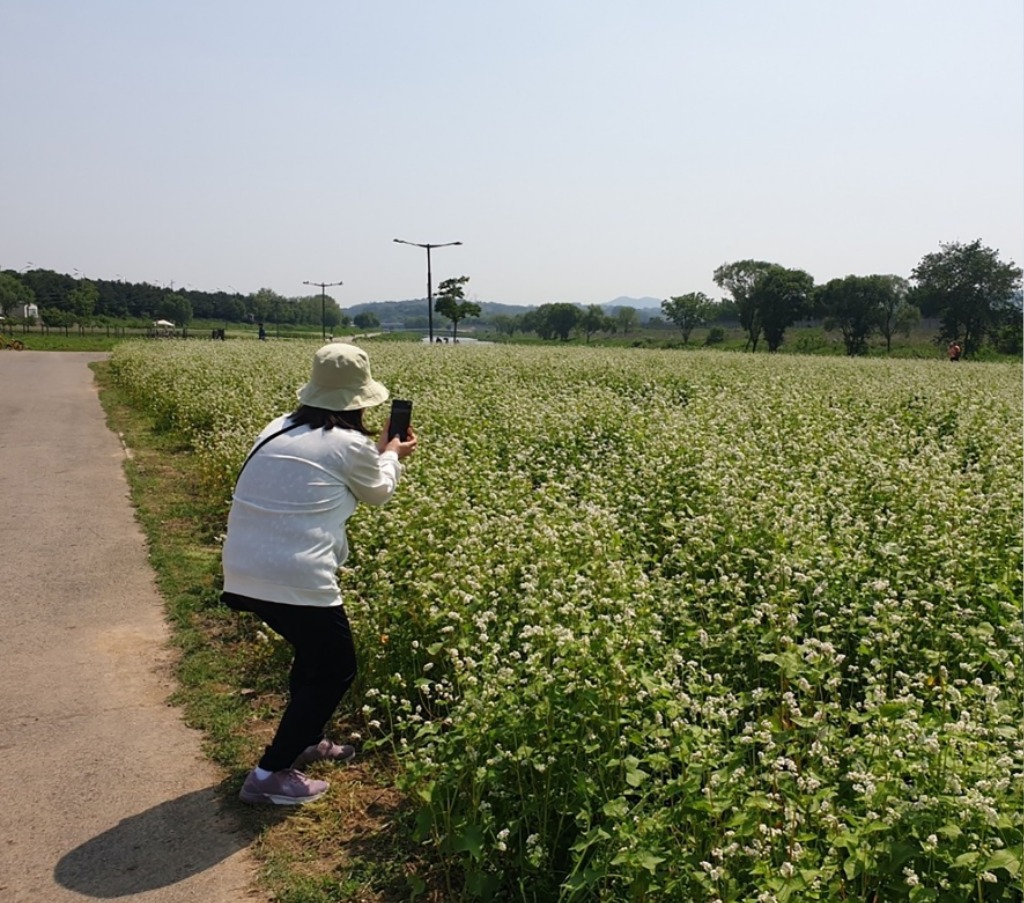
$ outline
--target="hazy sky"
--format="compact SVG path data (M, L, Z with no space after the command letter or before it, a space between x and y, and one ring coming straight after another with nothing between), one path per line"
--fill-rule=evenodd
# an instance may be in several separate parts
M340 0L0 0L0 268L42 267L89 276L247 292L266 286L289 297L308 293L303 280L345 283L331 292L341 305L425 296L426 253L391 241L465 243L433 252L434 285L447 276L468 275L470 297L518 305L558 301L602 303L622 295L662 298L698 290L719 298L711 273L723 262L754 257L808 270L818 282L849 274L905 274L942 242L980 238L1008 259L1024 264L1024 4L1019 0L621 0L452 0L375 2Z

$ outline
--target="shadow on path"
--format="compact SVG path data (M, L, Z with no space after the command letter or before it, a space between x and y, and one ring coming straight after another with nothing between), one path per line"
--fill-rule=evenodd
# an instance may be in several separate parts
M252 837L245 834L236 815L226 808L216 786L189 793L122 820L119 824L82 844L62 857L54 871L55 882L68 889L94 898L114 898L132 895L178 883L215 865L250 844Z

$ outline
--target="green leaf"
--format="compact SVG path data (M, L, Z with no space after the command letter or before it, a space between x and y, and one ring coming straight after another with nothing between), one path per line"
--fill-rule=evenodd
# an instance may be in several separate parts
M414 833L414 838L418 841L425 841L431 838L434 820L432 811L427 807L423 807L417 812L416 819L416 827Z
M1016 849L1006 848L997 851L991 855L985 865L985 871L991 871L997 869L1003 869L1007 871L1011 877L1016 878L1020 876L1022 863L1021 858Z
M427 886L424 880L415 874L407 874L406 881L410 891L409 899L412 900L423 893L427 890Z
M628 813L629 807L625 799L620 797L609 801L602 806L602 812L610 818L615 819L625 818Z
M776 804L771 801L766 794L755 792L746 797L745 803L749 807L761 810L771 810L776 808Z
M648 851L642 851L636 856L635 861L637 865L651 873L652 875L656 873L657 867L661 862L665 861L664 857L658 856Z
M452 842L452 848L457 852L468 852L474 860L478 861L482 858L484 837L482 830L476 825L471 824L466 826L462 833L454 838Z
M491 899L500 886L500 879L497 875L482 871L471 870L466 872L466 888L478 899Z
M606 867L588 867L582 873L578 873L570 877L565 883L565 888L572 891L577 891L587 887L593 886L603 879L607 873Z
M625 776L626 783L633 787L639 787L644 781L648 779L650 775L646 772L638 768L628 770Z
M892 868L898 868L911 859L920 852L919 848L916 844L908 842L899 842L892 845L889 851L889 860Z
M601 827L595 827L574 844L570 848L575 852L583 852L592 845L601 841L609 840L612 836Z

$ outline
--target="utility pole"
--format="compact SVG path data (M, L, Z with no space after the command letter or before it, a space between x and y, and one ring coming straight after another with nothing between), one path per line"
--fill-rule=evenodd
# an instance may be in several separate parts
M326 336L325 291L326 287L339 286L343 284L341 281L328 283L322 282L303 281L303 284L308 285L321 287L322 293L322 339L326 340Z

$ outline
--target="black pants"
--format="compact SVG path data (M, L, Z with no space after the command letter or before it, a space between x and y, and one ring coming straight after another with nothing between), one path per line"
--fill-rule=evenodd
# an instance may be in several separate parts
M225 592L221 600L233 610L253 612L291 644L295 651L289 678L290 699L273 740L260 760L259 766L271 771L287 769L304 749L323 740L325 726L355 678L357 669L355 650L348 619L342 606L328 607L299 606L268 602Z

